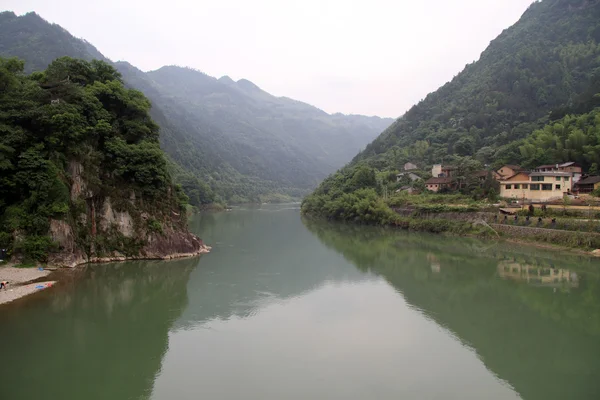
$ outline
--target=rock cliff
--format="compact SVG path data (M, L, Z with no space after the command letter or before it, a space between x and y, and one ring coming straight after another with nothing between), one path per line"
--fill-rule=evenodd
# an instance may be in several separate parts
M149 114L151 104L141 93L125 87L119 73L109 64L97 60L90 62L63 57L52 62L43 73L23 74L24 64L16 59L0 59L0 73L4 83L0 95L0 120L2 127L0 137L0 246L13 263L71 266L86 262L147 258L170 258L198 254L208 250L201 240L188 231L185 211L189 200L180 186L174 184L167 160L159 144L160 130Z
M48 264L54 266L72 267L89 262L123 261L129 259L168 259L198 255L209 251L210 247L204 245L203 241L188 230L182 216L174 210L170 210L170 215L159 214L151 216L140 208L133 191L127 199L122 209L116 209L110 197L97 195L87 188L84 176L84 166L73 160L68 167L71 199L73 203L84 201L87 205L86 212L81 213L71 220L51 219L50 224L50 236L57 245L57 250L49 255Z

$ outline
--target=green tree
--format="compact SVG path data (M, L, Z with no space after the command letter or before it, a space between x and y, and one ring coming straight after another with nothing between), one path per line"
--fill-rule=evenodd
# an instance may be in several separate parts
M57 250L49 235L50 220L61 220L69 222L78 235L77 242L90 244L90 227L81 222L81 214L97 199L111 197L116 207L126 207L132 194L143 199L143 207L128 207L134 218L140 221L142 212L165 216L172 222L171 211L182 206L181 199L168 171L167 162L158 142L158 128L148 115L150 104L141 93L124 87L119 74L112 66L101 61L90 62L63 57L51 63L45 71L28 76L23 73L23 63L14 59L0 59L0 135L0 236L12 252L31 260L46 261L49 252ZM123 246L135 244L108 231L95 237L97 249L127 251ZM70 188L72 184L69 168L72 163L81 164L88 198L71 197Z

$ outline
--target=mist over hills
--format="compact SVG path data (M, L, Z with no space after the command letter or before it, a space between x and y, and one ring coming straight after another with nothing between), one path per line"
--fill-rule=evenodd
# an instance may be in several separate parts
M330 114L308 104L284 97L275 97L248 80L241 79L236 82L226 76L217 79L190 68L167 66L146 73L124 61L113 63L122 75L126 85L142 91L152 102L151 116L161 127L161 146L170 158L175 177L190 197L192 204L199 205L221 199L228 201L261 201L303 195L313 188L327 175L345 164L391 123L392 119L356 115ZM90 43L74 37L58 25L49 23L35 13L18 16L11 12L2 12L0 16L0 57L16 56L26 61L26 72L42 70L53 60L62 56L110 61Z

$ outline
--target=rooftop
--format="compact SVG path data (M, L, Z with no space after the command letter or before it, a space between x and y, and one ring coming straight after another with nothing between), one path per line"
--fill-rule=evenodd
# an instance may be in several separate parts
M426 184L447 184L452 183L453 179L454 178L446 177L431 177L433 178L429 178L425 183Z
M571 166L579 167L578 166L580 165L575 162L564 162L566 163L561 163L542 165L541 165L535 168L538 169L544 169L561 168L565 168Z
M558 165L560 166L558 167L565 167L574 166L578 166L580 165L575 162L567 162L563 164Z
M520 175L524 175L527 176L527 181L529 178L530 172L526 171L518 171L516 174L509 176L501 180L503 181L507 181Z
M566 177L570 177L572 174L568 172L552 171L549 171L545 172L530 172L529 175L534 176L551 176Z
M520 165L506 164L508 165L503 165L501 168L507 167L508 168L518 171L522 170L522 167L518 166Z
M478 177L486 177L492 172L490 171L485 170L481 170L474 173L473 172L473 176Z
M414 175L415 176L419 176L416 173L408 171L409 172L401 172L396 175L397 177L406 176Z
M580 185L594 184L600 182L600 176L590 176L586 178L579 181L577 184Z

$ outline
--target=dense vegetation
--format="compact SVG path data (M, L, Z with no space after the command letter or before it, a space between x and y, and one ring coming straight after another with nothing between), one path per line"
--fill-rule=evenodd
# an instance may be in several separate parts
M55 246L49 234L51 220L65 220L76 228L79 245L89 247L94 239L97 250L104 246L106 251L114 250L123 245L124 238L118 238L122 243L112 243L116 235L90 237L92 220L82 217L98 198L111 197L118 208L128 207L132 195L140 201L134 214L144 211L150 212L149 226L161 227L155 218L185 206L185 195L172 185L165 158L158 141L158 127L147 114L151 105L141 92L124 87L119 73L110 65L102 61L86 61L62 57L51 63L45 71L24 75L24 62L15 58L0 60L0 247L11 249L29 259L43 261ZM75 179L72 165L81 165L84 194L70 192Z
M145 73L125 62L118 62L113 65L119 70L126 85L142 91L152 102L151 116L161 128L161 146L169 156L171 171L176 181L182 185L192 204L198 206L222 200L233 202L254 201L277 201L305 195L330 173L347 163L362 148L391 123L391 119L338 114L330 115L310 105L286 98L272 96L245 79L236 82L227 77L216 79L195 70L171 66ZM54 59L61 56L70 56L88 60L97 59L108 61L90 44L74 37L57 25L51 25L34 13L18 17L13 12L0 13L0 56L17 56L27 61L26 72L43 70Z
M576 161L596 173L600 159L599 111L600 99L600 0L545 0L531 5L519 21L493 41L477 61L469 65L450 82L428 96L387 129L346 167L328 178L304 203L304 211L335 218L342 214L332 212L331 203L337 203L341 195L351 195L355 203L362 196L356 191L369 188L382 194L385 181L376 182L372 179L356 184L365 175L378 176L388 173L392 175L407 161L425 165L437 163L499 166L508 163L531 167L545 163ZM371 200L370 206L377 208L377 204Z
M598 166L600 162L600 107L580 115L574 115L568 114L562 118L545 125L542 129L536 130L524 140L519 148L523 167L528 167L559 162L566 160L575 161L585 166L586 170L593 174L599 174ZM600 92L597 97L600 98Z

